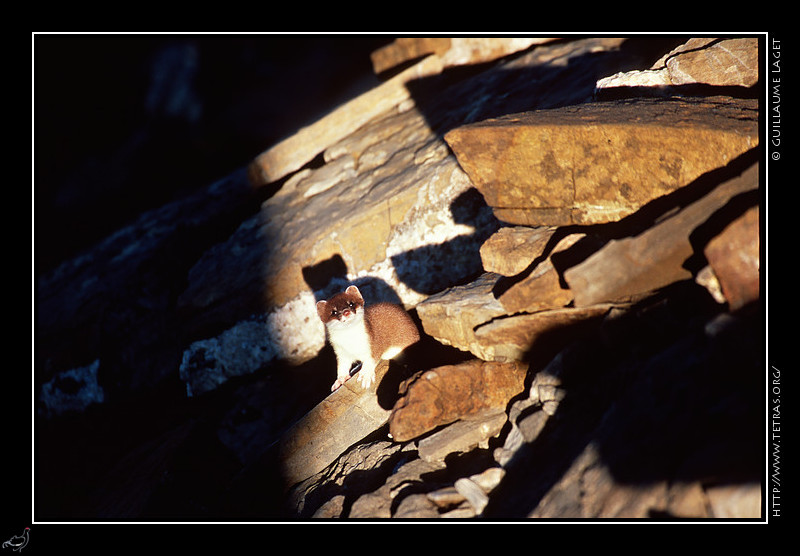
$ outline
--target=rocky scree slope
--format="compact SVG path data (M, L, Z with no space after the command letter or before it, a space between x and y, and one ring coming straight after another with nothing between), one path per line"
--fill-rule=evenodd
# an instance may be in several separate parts
M759 404L762 325L759 292L758 40L750 39L598 38L520 42L400 40L374 55L376 69L424 57L388 74L380 87L353 100L259 156L252 164L191 197L148 213L83 255L37 279L37 430L41 455L67 453L57 468L41 462L37 472L42 517L179 519L416 518L758 517L761 513ZM401 361L380 367L378 387L364 393L354 380L329 395L333 360L313 303L354 282L370 301L393 300L409 308L425 335Z

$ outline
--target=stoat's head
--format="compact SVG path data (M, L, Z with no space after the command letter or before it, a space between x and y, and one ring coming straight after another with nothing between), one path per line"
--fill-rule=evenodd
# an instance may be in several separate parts
M317 311L323 323L327 325L332 324L348 324L363 317L364 300L356 286L349 286L344 292L335 295L326 301L324 300L317 303Z

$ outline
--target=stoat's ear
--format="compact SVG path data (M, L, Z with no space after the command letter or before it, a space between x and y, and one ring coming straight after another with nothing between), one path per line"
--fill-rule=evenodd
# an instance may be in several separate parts
M327 313L327 301L323 300L317 302L316 306L318 314L323 320L328 316Z
M347 294L355 296L359 299L363 301L363 298L358 289L355 285L350 285L345 291Z

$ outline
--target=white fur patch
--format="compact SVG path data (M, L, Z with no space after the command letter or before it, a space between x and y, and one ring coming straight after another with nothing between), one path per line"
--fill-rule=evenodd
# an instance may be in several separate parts
M404 350L399 347L390 347L382 354L381 359L388 360L393 358L399 354Z
M328 332L330 341L337 355L342 354L346 354L350 356L355 360L360 360L364 361L364 356L368 357L370 353L370 346L363 317L363 313L359 313L355 318L350 320L346 323L341 323L335 320L328 322Z

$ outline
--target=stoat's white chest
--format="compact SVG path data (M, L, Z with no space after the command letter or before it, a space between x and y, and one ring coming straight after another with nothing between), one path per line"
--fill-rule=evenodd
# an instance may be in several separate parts
M358 312L355 317L345 322L335 320L329 321L326 325L329 340L335 351L338 357L344 356L348 356L354 360L366 361L371 358L371 342L366 327L363 312Z

